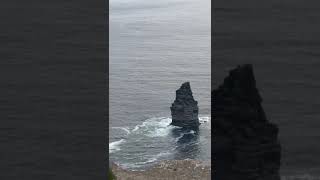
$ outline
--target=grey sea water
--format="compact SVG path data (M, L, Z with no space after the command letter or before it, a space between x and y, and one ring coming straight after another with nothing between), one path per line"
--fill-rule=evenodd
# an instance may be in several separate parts
M198 159L210 164L211 156L211 131L210 127L211 101L210 96L211 88L211 58L210 49L211 37L210 0L166 0L160 1L138 0L110 0L109 26L110 34L109 84L110 90L109 96L110 100L109 131L109 159L126 168L133 169L141 169L165 159ZM199 112L201 124L199 135L195 135L193 131L180 133L178 128L170 126L170 106L175 97L175 92L185 80L190 82L194 97L199 102Z
M320 169L320 120L320 98L319 93L320 83L319 79L320 53L320 27L319 23L320 17L320 2L313 0L309 1L289 0L279 1L275 0L265 1L246 0L240 1L233 0L227 1L215 1L213 12L214 16L213 27L214 36L213 59L214 67L212 71L215 75L213 89L218 86L231 68L243 63L253 63L257 83L264 101L263 105L269 119L279 125L280 132L279 136L282 146L282 160L281 173L285 179L319 179Z

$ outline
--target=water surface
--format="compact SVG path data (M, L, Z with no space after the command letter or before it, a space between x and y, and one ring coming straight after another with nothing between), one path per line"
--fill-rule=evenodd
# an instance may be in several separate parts
M135 0L110 0L110 62L109 79L110 93L109 150L111 160L127 168L143 168L164 159L198 159L210 162L211 145L210 120L211 109L210 105L210 84L211 80L210 61L210 0L193 1L189 0L167 0L161 1ZM199 112L202 123L199 135L195 135L192 131L179 133L176 127L169 126L171 120L170 107L175 97L175 92L185 80L190 82L194 97L199 103ZM181 139L183 134L189 137L187 142L181 143L185 139Z

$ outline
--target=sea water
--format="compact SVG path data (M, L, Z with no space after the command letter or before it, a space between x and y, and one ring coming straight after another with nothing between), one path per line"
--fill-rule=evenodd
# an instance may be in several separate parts
M110 21L109 28L110 32L109 85L109 156L110 160L128 169L143 169L162 160L183 159L197 159L209 164L211 160L211 94L210 45L211 41L210 0L166 0L160 1L138 0L110 0ZM175 91L186 81L190 82L194 97L199 102L199 116L201 124L199 133L192 131L180 131L178 127L170 126L171 120L170 107L175 98Z

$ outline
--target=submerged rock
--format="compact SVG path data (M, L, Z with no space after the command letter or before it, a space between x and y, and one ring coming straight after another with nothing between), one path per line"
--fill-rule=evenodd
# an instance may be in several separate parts
M280 167L281 149L278 139L278 130L277 126L267 120L265 113L261 105L262 99L257 90L253 70L251 65L242 65L230 71L229 76L225 78L224 83L217 89L212 92L213 116L213 147L214 179L227 180L280 180L279 171Z
M184 82L181 86L176 92L176 98L174 102L170 108L171 109L172 121L171 125L178 126L188 129L193 129L197 130L199 128L200 122L199 124L198 111L198 102L194 100L189 82Z

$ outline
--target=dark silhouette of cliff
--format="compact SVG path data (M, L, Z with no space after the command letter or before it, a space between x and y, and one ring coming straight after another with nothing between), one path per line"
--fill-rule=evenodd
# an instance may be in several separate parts
M278 138L278 130L277 126L267 120L265 113L261 105L262 99L257 89L252 66L247 64L238 67L230 71L228 77L226 77L222 85L212 92L213 132L213 144L212 148L213 152L213 179L220 180L280 180L279 172L281 153L281 147Z

